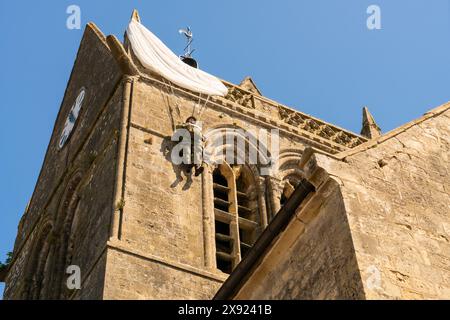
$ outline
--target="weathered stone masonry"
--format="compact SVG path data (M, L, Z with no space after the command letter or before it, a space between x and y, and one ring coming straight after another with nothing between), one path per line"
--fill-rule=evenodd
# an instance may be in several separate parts
M298 209L295 217L283 233L276 239L238 287L220 293L220 298L253 299L350 299L356 298L375 299L449 299L450 251L449 243L450 187L448 158L450 153L449 127L450 105L446 104L429 112L421 118L354 149L334 156L315 154L311 149L303 155L301 166L308 180L317 187L317 191Z
M87 25L32 198L19 226L12 263L6 279L4 299L211 299L230 275L221 264L229 259L233 269L256 240L287 201L293 189L306 178L316 189L296 210L296 216L275 240L229 298L345 299L400 298L449 298L449 267L449 117L448 104L436 109L422 118L390 133L377 137L378 128L366 110L366 136L358 135L282 105L263 96L249 77L238 86L224 81L230 92L225 98L205 98L171 84L143 68L135 58L127 42L121 43L113 36L106 37L91 23ZM224 129L280 129L279 171L270 176L261 176L258 165L209 167L200 178L189 175L170 161L171 137L175 126L190 116L195 105L207 103L202 118L204 128L220 138ZM81 86L87 88L84 105L73 133L65 147L59 150L57 144L68 112ZM67 265L79 265L82 272L82 290L69 291L65 285ZM369 281L375 267L382 281L375 286Z

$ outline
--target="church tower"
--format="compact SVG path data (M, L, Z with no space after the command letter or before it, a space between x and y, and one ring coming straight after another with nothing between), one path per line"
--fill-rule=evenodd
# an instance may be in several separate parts
M263 96L250 77L238 85L223 81L228 90L226 97L208 97L180 87L144 67L134 53L126 36L123 44L114 36L105 36L92 22L86 28L61 106L34 193L19 226L13 257L6 279L5 299L211 299L302 180L303 174L299 163L306 146L330 156L365 143L368 139L282 105ZM233 162L226 159L217 165L208 165L198 178L172 162L170 156L174 143L171 138L177 126L194 113L198 114L209 139L223 142L216 148L225 151L236 143L223 138L225 130L244 140L248 148L259 148L245 132L277 129L279 133L279 149L276 154L268 153L266 163ZM68 266L79 266L82 287L78 290L69 290L66 284ZM261 168L272 162L277 162L277 171L263 174ZM140 21L136 11L131 18Z

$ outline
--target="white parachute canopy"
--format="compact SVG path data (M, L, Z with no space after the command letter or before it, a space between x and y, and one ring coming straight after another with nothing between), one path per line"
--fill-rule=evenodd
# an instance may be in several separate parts
M127 31L127 35L134 53L144 67L162 76L173 83L181 87L188 89L192 91L209 95L224 96L227 94L228 90L224 84L217 78L201 70L192 67L186 64L182 61L157 37L149 30L139 22L132 20L129 25Z

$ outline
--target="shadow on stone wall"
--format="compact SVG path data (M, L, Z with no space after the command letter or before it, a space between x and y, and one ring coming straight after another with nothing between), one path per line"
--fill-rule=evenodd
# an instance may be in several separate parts
M172 141L170 136L164 138L161 144L160 152L161 152L167 161L171 163L172 169L176 176L176 180L171 183L170 188L176 188L182 181L186 180L182 188L184 190L188 190L192 184L193 180L192 179L192 171L189 170L188 166L183 164L179 165L174 164L171 159L171 155L173 149L177 143Z

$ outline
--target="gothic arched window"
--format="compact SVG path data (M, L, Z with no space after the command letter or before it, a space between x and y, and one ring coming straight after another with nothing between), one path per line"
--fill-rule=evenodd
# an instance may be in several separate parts
M236 177L236 185L238 206L239 228L240 245L241 257L243 258L255 242L260 232L261 219L258 204L256 184L250 171L247 167L241 166L236 166L234 170Z
M225 273L231 273L255 242L261 231L261 222L260 211L258 207L258 198L255 181L251 171L245 165L230 166L225 162L213 171L213 177L214 205L215 227L216 265L218 269Z

